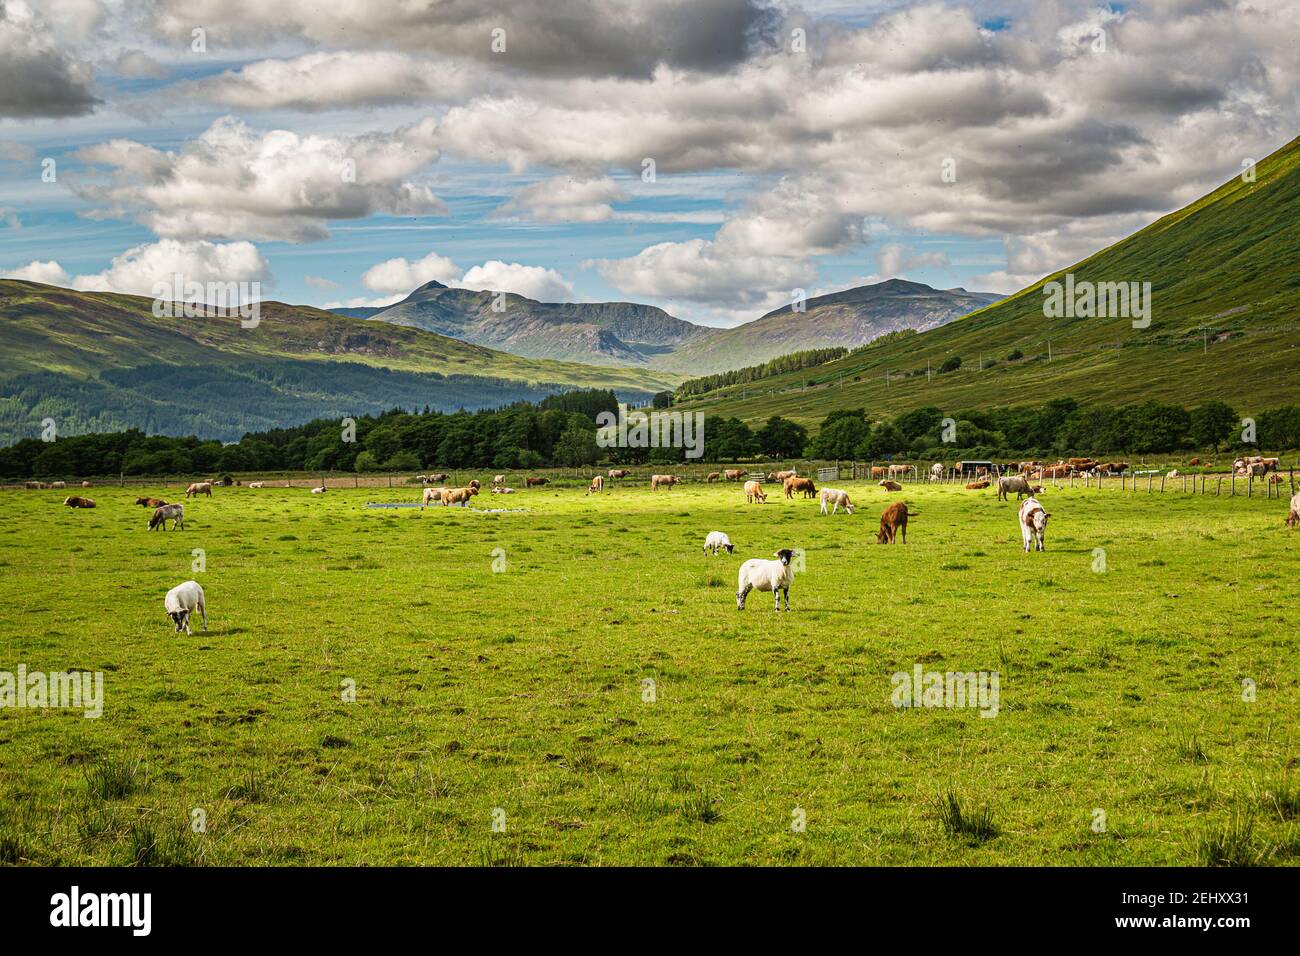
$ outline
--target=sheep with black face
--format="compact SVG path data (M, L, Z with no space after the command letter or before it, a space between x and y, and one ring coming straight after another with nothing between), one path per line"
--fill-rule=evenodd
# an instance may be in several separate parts
M789 610L788 592L794 576L794 571L791 564L794 554L793 549L783 548L774 553L777 560L763 559L750 559L741 565L738 573L737 610L744 610L746 597L751 590L770 591L774 593L775 610L780 611L782 594L785 599L785 611Z
M189 580L173 588L166 594L164 603L166 612L173 622L177 632L184 630L186 634L192 634L189 625L189 619L192 612L196 610L202 615L203 629L207 630L205 603L203 590L197 582Z

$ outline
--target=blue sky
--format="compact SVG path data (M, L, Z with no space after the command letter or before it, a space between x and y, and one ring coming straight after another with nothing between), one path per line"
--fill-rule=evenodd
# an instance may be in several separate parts
M796 286L814 294L899 275L936 286L1010 292L1121 237L1228 178L1244 156L1262 156L1294 135L1294 53L1247 4L1219 11L1088 3L771 4L724 0L710 13L668 0L637 0L631 24L610 19L588 0L484 5L479 22L444 25L432 13L385 26L347 0L316 10L230 16L216 0L179 0L142 11L111 0L63 0L63 6L11 1L0 23L0 49L17 68L56 69L53 79L0 100L0 274L143 293L153 270L233 271L213 278L257 278L268 298L316 305L392 301L408 276L589 302L632 298L708 324L736 324L787 301ZM319 167L358 156L365 188L340 190ZM494 23L505 23L514 45L494 58L485 46ZM205 25L206 50L191 50L191 23ZM657 155L654 182L641 181L645 154ZM58 182L40 181L45 158L57 162ZM1160 42L1161 31L1177 30L1184 50ZM941 163L955 162L956 182L941 179ZM700 33L719 40L687 49Z

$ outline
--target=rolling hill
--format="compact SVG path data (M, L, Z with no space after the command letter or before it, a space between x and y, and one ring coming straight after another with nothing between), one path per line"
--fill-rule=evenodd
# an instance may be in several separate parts
M1300 141L1294 140L1257 164L1253 183L1237 176L1199 200L1156 221L1131 236L986 308L929 331L887 339L825 365L713 391L684 402L682 406L756 422L776 413L814 425L831 410L864 406L874 418L930 404L948 410L1035 404L1057 396L1118 405L1154 399L1193 406L1210 399L1223 399L1243 413L1300 401L1300 183ZM1137 329L1127 317L1089 318L1047 317L1045 283L1063 281L1067 272L1078 282L1151 282L1150 326ZM963 360L957 372L932 374L952 356Z
M629 398L642 398L676 383L675 376L635 369L593 367L575 363L523 358L413 328L370 322L315 309L263 302L259 326L245 330L234 317L156 318L151 299L136 296L79 292L25 281L0 280L0 443L41 434L41 420L53 417L60 434L139 428L153 432L236 440L247 431L284 426L323 416L353 416L397 407L446 409L495 407L519 400L535 400L568 387L607 387Z
M511 293L503 294L499 311L495 307L498 293L452 288L434 280L417 289L401 302L380 310L338 310L354 316L395 325L413 327L527 357L581 362L597 365L637 366L647 364L656 356L710 332L706 328L678 319L656 307L624 302L590 303L544 303Z
M808 299L803 312L796 312L788 305L745 324L691 340L655 362L656 367L691 374L711 373L759 364L790 352L836 346L852 347L862 345L888 333L905 329L923 330L942 325L1000 299L997 294L971 293L963 289L939 290L920 283L892 279L877 284L862 286Z

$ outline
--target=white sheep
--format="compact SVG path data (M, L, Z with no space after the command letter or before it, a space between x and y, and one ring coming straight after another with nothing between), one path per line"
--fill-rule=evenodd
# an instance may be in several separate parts
M704 547L705 554L711 554L715 555L724 550L729 554L733 553L734 547L726 533L718 531L712 531L707 535Z
M183 630L188 634L192 634L189 624L189 618L192 612L197 609L203 618L203 630L207 630L204 591L197 582L189 580L173 588L166 594L164 603L166 612L175 625L177 633Z
M821 514L827 514L827 506L829 502L833 506L829 514L834 515L842 506L850 516L854 511L854 507L846 491L834 489L824 488L819 493Z
M322 494L326 493L326 487L322 486L320 487L312 488L310 494Z
M746 597L750 590L773 591L775 600L775 610L781 611L781 594L785 595L785 610L789 610L788 592L795 573L790 565L793 554L792 549L781 549L775 553L777 560L759 559L750 559L741 565L738 575L737 605L739 611L744 609Z

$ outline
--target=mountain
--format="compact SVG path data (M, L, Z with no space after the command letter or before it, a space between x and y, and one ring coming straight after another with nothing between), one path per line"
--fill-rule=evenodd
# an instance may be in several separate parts
M656 368L692 374L704 374L759 364L790 352L837 346L856 347L888 333L905 329L925 330L946 323L998 300L999 296L987 293L970 293L963 289L939 290L920 283L892 279L877 284L862 286L808 299L803 312L796 312L788 305L745 324L694 339L654 362Z
M335 310L339 313L395 325L413 327L527 357L583 362L595 365L644 366L656 356L709 333L708 329L676 318L656 307L624 302L592 303L545 303L510 293L480 292L450 287L434 280L413 291L406 299L389 307L373 311L366 309Z
M421 330L351 318L312 308L264 301L257 328L243 329L236 317L158 318L152 314L153 299L136 296L80 292L25 281L0 280L0 443L41 434L43 419L53 418L60 434L140 428L152 432L235 440L248 431L280 427L322 417L353 416L395 408L477 409L536 399L570 387L608 388L632 400L675 385L677 377L642 369L598 368L575 363L523 358Z
M825 365L717 390L691 400L685 406L754 421L776 414L815 424L831 410L865 406L874 418L930 404L950 411L1011 405L1032 405L1060 396L1112 405L1157 400L1193 407L1211 399L1224 400L1243 414L1298 401L1300 392L1300 202L1300 138L1255 164L1253 182L1235 176L1216 190L1117 243L998 302L961 319L915 335L895 337ZM1151 282L1150 325L1135 327L1133 317L1088 318L1048 315L1049 281L1064 284L1068 273L1074 283ZM960 369L946 374L926 375L954 356L963 359Z

